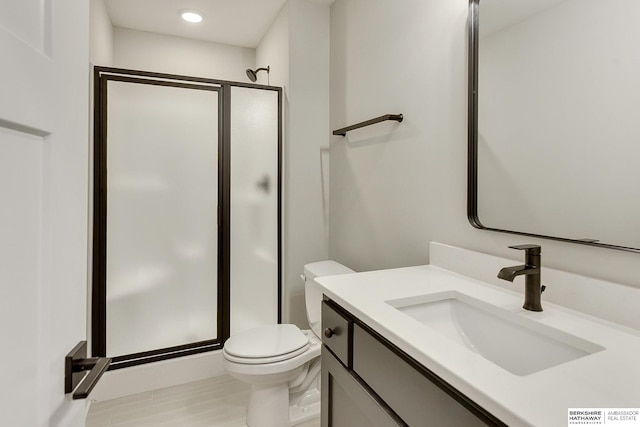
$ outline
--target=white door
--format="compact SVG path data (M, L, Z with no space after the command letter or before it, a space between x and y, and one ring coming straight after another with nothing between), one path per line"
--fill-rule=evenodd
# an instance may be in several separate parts
M85 404L83 400L73 401L64 394L64 356L78 341L86 339L88 216L88 174L89 2L85 0L0 0L0 425L16 427L49 426L83 426L85 416Z

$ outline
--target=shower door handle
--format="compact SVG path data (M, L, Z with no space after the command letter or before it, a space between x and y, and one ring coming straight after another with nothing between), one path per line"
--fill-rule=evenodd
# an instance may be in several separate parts
M270 184L270 179L269 175L265 174L261 180L256 183L256 186L262 190L267 194L269 194L270 190L271 182Z
M86 398L93 389L106 370L109 368L112 358L102 357L87 358L87 341L81 341L65 356L65 394L71 393L74 400Z

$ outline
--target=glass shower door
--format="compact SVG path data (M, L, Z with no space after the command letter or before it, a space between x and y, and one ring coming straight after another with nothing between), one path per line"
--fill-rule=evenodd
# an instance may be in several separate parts
M231 300L231 335L250 328L266 324L273 324L279 322L279 241L280 225L279 216L280 196L279 123L278 92L245 87L232 87L230 93L230 201L231 207L230 218L231 234L230 238Z
M110 370L220 349L231 334L256 326L279 322L281 318L282 88L123 69L96 67L93 240L92 355L113 357Z
M175 86L166 82L115 79L108 82L106 162L107 166L106 235L106 342L107 356L131 355L218 339L218 216L219 88Z

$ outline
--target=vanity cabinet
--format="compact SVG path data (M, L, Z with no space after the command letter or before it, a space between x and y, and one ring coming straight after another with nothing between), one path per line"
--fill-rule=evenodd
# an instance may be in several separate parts
M322 427L399 426L456 426L504 426L506 425L406 354L337 304L326 299L322 304L323 345L322 354Z
M341 426L348 427L401 427L406 425L371 390L341 365L335 357L327 351L323 350L321 358L322 370L322 427L337 427Z

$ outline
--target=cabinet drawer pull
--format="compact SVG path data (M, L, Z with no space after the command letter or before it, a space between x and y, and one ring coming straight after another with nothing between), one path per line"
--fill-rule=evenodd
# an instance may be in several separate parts
M330 338L334 335L337 334L330 328L326 328L324 331L324 335L326 338Z

